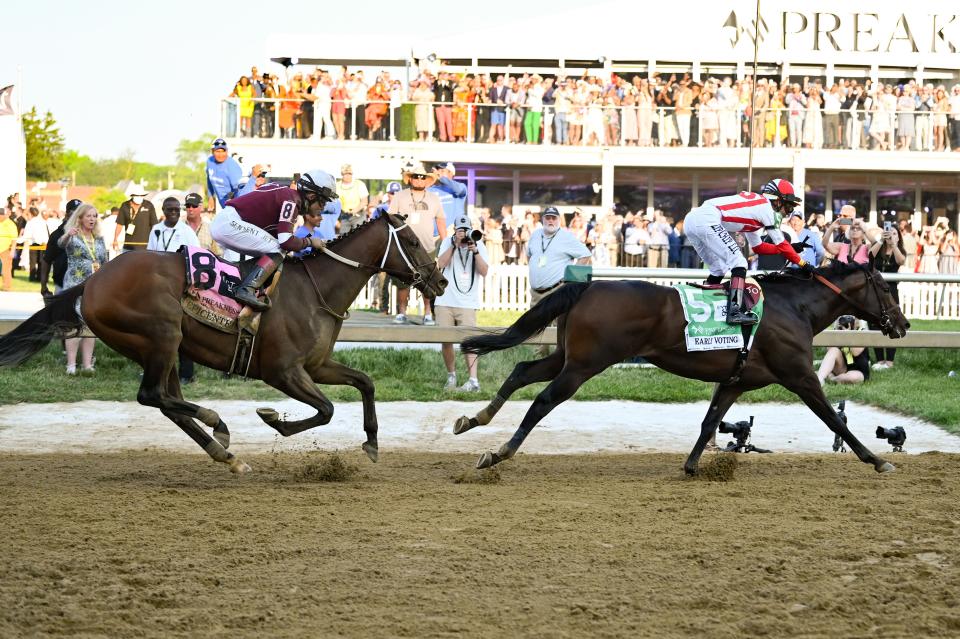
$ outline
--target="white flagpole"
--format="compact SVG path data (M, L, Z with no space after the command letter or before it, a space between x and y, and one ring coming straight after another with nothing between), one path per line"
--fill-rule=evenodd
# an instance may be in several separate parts
M754 137L755 132L754 121L756 116L755 109L755 101L758 82L757 74L758 60L758 50L760 38L760 0L756 0L756 16L754 26L755 30L754 39L754 49L753 70L751 92L751 112L748 124L749 138L750 144L748 154L748 178L747 191L752 193L753 156L754 148L756 144Z

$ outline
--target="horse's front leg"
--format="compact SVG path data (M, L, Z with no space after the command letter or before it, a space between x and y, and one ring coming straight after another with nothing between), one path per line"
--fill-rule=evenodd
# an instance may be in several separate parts
M697 472L699 460L707 443L713 435L726 413L743 391L737 386L716 385L708 411L701 425L701 433L693 449L689 455L684 465L684 469L687 475L693 475Z
M811 371L789 385L783 384L791 391L798 395L801 399L834 433L840 436L861 461L873 465L876 471L880 473L886 473L896 470L894 465L877 456L864 446L850 431L842 419L835 411L827 399L816 375Z
M552 380L559 374L563 367L565 357L562 349L558 349L545 358L537 360L518 363L490 403L473 417L461 416L455 423L453 431L456 435L464 433L478 426L488 424L514 392L533 383Z
M333 415L333 404L316 386L312 378L301 365L292 364L288 367L267 371L261 374L262 380L292 398L318 410L315 416L301 420L289 421L281 419L279 413L271 408L257 408L257 413L264 422L286 437L302 432L311 428L329 423Z
M329 359L321 365L309 371L314 382L323 384L336 385L348 385L357 389L361 395L363 406L363 426L367 439L362 448L373 462L378 461L378 424L374 398L375 388L373 382L365 373L348 367L338 362Z

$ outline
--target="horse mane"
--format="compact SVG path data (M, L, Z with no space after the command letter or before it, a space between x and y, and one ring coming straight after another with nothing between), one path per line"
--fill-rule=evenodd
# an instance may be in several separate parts
M860 271L869 271L871 268L869 264L862 264L855 262L842 262L834 259L828 266L821 267L816 270L817 274L827 277L831 276L841 276ZM800 279L800 272L794 273L777 271L756 275L755 278L759 283L778 283Z
M343 240L356 234L360 231L380 220L383 216L374 219L367 220L356 226L346 233L337 236L331 240L327 241L326 244L329 248L335 246ZM311 251L310 253L294 259L306 260L307 259L316 257L322 254L322 252L316 251Z

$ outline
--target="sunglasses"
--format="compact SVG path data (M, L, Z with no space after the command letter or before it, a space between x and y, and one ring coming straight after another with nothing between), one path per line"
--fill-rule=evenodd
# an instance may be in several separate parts
M410 176L412 180L413 179L421 180L427 178L427 176L423 174L413 174Z
M184 208L191 209L201 208L201 205L199 204L194 205L188 204L186 204Z

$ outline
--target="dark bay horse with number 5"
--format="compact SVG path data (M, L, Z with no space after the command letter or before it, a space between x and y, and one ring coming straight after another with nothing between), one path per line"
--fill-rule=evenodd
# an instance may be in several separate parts
M234 473L249 472L249 467L229 451L229 431L216 412L183 399L176 367L178 350L197 362L217 370L228 370L234 353L237 337L209 327L184 314L180 302L186 286L185 261L182 254L139 251L126 253L111 261L83 283L54 297L50 303L0 340L0 366L13 366L27 359L64 331L76 331L83 325L75 309L78 299L82 321L107 345L141 365L144 371L137 399L141 404L157 407L202 447L214 460L228 464ZM378 456L374 385L368 376L332 360L331 355L347 309L373 274L381 270L437 296L447 286L434 261L401 216L384 215L329 243L326 250L287 263L273 296L273 308L263 314L248 373L318 411L315 416L293 422L282 419L274 409L258 409L259 417L285 437L330 422L334 407L315 384L350 385L361 391L366 439L362 447L373 462ZM196 421L212 429L212 437Z
M765 297L764 316L756 333L753 346L737 381L732 380L738 350L686 352L684 332L685 319L676 290L641 281L599 281L587 284L567 284L528 311L501 334L475 336L462 341L462 351L479 355L515 346L543 330L551 321L561 316L557 350L546 358L518 364L488 406L472 418L461 417L453 428L456 435L489 422L514 391L535 382L550 381L527 412L515 435L496 452L485 452L476 465L483 469L513 456L536 424L558 404L568 400L587 379L630 357L641 356L662 369L684 377L717 383L699 437L683 468L689 474L695 474L702 451L729 408L742 393L776 383L798 395L806 405L866 463L872 464L878 472L891 472L895 467L872 453L854 437L827 400L812 366L812 339L842 314L852 314L879 324L884 334L899 339L910 327L881 276L872 266L837 264L810 277L789 272L758 277Z

